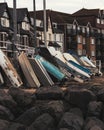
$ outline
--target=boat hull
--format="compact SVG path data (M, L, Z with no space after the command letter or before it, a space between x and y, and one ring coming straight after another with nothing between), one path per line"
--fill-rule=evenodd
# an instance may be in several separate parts
M0 56L1 62L0 60L0 65L2 69L5 73L13 86L14 87L20 87L23 83L15 68L13 66L10 61L7 57L2 51L1 49L0 52Z
M34 88L40 87L40 83L34 72L32 67L27 57L23 51L18 57L18 60L22 70L27 81L30 87L36 87Z
M44 67L39 60L34 59L30 59L29 57L29 60L35 73L37 76L40 82L43 86L50 86L54 85L54 83L51 78L47 72Z
M55 77L60 81L64 79L65 77L65 75L55 66L46 60L42 57L38 55L34 57L39 60L48 72Z

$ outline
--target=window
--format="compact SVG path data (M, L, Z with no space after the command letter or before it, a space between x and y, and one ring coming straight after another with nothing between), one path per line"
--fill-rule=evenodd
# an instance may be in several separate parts
M86 28L87 33L89 33L89 27Z
M82 27L82 32L85 33L85 27Z
M49 41L51 41L51 34L49 34Z
M95 56L95 51L91 51L91 56Z
M91 38L91 44L95 44L95 39L93 38Z
M6 18L1 18L1 25L5 27L9 27L9 20Z
M102 29L102 34L104 34L104 29Z
M31 29L30 28L29 23L23 22L22 23L22 29L27 30Z
M40 22L40 27L43 27L43 21Z
M57 28L57 23L53 23L52 26L53 24L53 28Z
M82 55L82 50L80 49L78 49L78 55Z
M104 20L102 18L101 23L102 24L104 24Z
M97 18L97 23L100 24L100 20L101 19Z
M86 51L87 50L83 49L83 55L86 55Z
M5 43L7 35L6 33L0 33L0 47L6 47L6 43Z
M75 30L76 29L76 25L73 25L73 29Z
M81 36L78 36L77 38L77 42L80 43L81 43Z
M86 44L86 41L84 36L83 39L83 44Z

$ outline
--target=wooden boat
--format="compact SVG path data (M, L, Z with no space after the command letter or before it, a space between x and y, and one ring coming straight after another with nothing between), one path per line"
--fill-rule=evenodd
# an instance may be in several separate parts
M34 88L40 87L40 83L34 72L32 67L27 57L23 51L18 57L18 60L22 70L27 81L30 87L36 87Z
M4 82L1 72L0 75L0 85L4 84Z
M40 82L43 86L50 86L54 85L54 83L49 75L44 67L39 60L33 58L29 58L29 60L35 73L38 78Z
M38 55L36 55L35 58L39 60L48 72L55 77L60 81L62 81L65 77L65 75L58 69L60 68L58 68L51 63L46 60L42 57Z
M14 87L20 87L23 83L15 68L13 66L10 61L7 57L3 52L4 51L0 50L0 56L1 62L0 60L0 65L2 69L5 73L9 79L11 83Z

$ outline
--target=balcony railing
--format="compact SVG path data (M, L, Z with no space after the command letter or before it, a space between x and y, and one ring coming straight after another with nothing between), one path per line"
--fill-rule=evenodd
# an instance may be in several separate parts
M15 45L16 50L13 51L19 53L23 51L28 55L34 55L35 51L34 47L30 47L26 45L16 44ZM5 52L13 52L12 45L14 45L10 42L6 41L0 41L0 49L1 49ZM2 46L1 47L1 45L2 45Z

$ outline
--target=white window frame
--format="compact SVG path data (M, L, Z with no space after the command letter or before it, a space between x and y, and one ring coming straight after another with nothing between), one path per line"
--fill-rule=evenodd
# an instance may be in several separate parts
M91 52L91 56L95 56L95 51L93 49Z
M97 18L97 23L100 24L100 20L101 19Z

